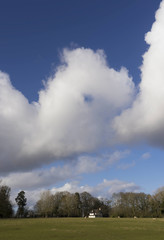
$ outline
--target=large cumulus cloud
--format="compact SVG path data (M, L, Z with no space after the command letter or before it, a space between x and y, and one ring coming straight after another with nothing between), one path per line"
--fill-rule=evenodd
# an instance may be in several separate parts
M55 75L48 79L44 88L39 93L39 101L30 104L23 94L13 87L7 74L0 72L0 162L1 166L0 171L4 172L28 169L62 158L68 158L81 153L94 151L95 149L106 146L112 143L112 139L113 133L110 127L111 122L115 116L130 105L134 94L134 85L131 78L128 75L128 71L122 67L120 71L116 71L108 66L103 51L99 50L95 52L90 49L79 48L72 50L64 50L61 59L61 64L57 69Z
M95 52L90 49L79 48L71 50L65 49L61 56L61 64L57 69L55 74L49 78L44 87L39 93L39 97L38 102L29 103L22 93L15 89L6 73L0 72L0 169L1 173L22 170L29 170L59 159L67 159L85 153L89 153L101 148L120 143L145 142L155 145L164 147L164 100L163 102L164 93L164 1L162 1L159 9L156 13L156 19L150 32L146 34L145 40L150 46L143 58L143 63L141 67L141 81L138 94L135 96L135 88L131 77L129 77L127 69L122 67L119 71L112 69L107 63L105 54L100 50Z
M117 133L117 141L128 142L133 142L140 141L152 144L156 146L164 147L164 86L164 1L162 1L159 9L156 13L156 19L152 27L151 31L146 34L145 39L150 46L148 50L143 57L143 63L141 67L141 83L140 83L138 96L134 102L132 107L124 111L120 116L115 119L114 123L114 127Z

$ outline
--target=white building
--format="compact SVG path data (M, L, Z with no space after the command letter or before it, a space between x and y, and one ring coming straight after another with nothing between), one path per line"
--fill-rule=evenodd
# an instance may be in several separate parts
M101 214L100 210L92 210L92 212L90 212L88 217L91 218L102 217L102 212Z

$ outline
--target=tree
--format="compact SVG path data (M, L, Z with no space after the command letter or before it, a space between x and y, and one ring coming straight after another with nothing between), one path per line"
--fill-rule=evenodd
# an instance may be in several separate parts
M150 206L150 217L161 217L161 212L160 201L159 201L157 197L156 199L156 195L152 195L154 196L150 196L149 202Z
M62 203L63 193L64 192L57 192L54 196L54 211L53 209L54 216L58 217L59 216L61 201Z
M10 191L11 191L9 187L4 185L2 186L0 186L0 217L3 218L11 217L13 213L12 205L10 201Z
M93 204L93 198L91 194L87 192L83 192L80 194L80 198L82 209L82 216L85 217L83 216L88 216L90 211L94 209Z
M49 190L42 192L40 198L39 202L38 200L35 206L35 210L38 215L46 217L53 216L54 204L54 197Z
M67 192L67 194L65 194L65 196L63 200L64 200L64 202L63 206L66 211L66 216L71 217L80 217L81 215L81 204L80 197L79 193L72 194Z
M81 210L82 204L80 198L80 196L78 192L77 191L74 195L74 216L76 217L80 217L81 215Z
M58 211L58 216L61 217L70 217L72 214L72 194L66 191L60 193L61 195L61 199Z
M80 197L79 193L72 194L68 192L64 191L66 192L57 192L54 196L54 216L63 217L80 217L81 215L81 206Z
M116 216L127 217L135 217L133 216L142 217L147 217L151 215L150 199L150 195L143 193L137 193L129 192L123 193L125 192L119 192L121 193L113 194L112 201L113 205L112 206L112 215L116 217Z
M158 213L159 217L163 217L164 215L164 187L160 187L162 188L158 188L156 191L155 195L153 197L156 203L156 207L158 208Z
M100 209L101 207L101 212L103 217L109 217L111 210L111 201L107 199L103 199L102 197L101 201L101 205Z
M20 191L15 199L16 202L18 206L17 215L19 217L25 217L25 213L26 211L25 207L27 203L27 200L25 196L25 192L24 191Z

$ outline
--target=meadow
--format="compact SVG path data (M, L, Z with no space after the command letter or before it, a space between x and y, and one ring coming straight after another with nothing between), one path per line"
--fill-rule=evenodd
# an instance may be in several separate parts
M67 240L120 240L164 240L164 219L142 219L110 218L84 219L86 218L42 218L38 219L0 219L0 240Z

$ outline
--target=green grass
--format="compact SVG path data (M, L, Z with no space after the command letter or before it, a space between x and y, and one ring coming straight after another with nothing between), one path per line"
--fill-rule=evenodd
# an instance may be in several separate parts
M5 219L0 220L0 240L70 240L134 240L164 240L164 219L122 219L102 218L96 219L74 218L54 218L48 219Z

